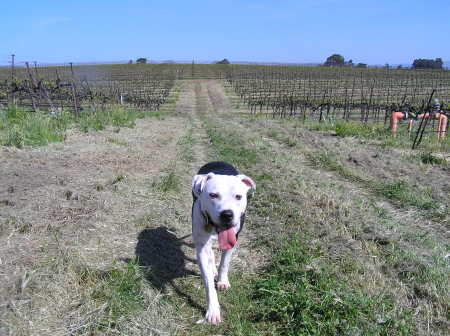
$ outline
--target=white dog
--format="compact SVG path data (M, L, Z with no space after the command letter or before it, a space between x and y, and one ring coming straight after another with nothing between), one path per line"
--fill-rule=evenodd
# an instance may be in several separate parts
M217 288L221 291L230 287L228 276L229 263L236 244L238 235L243 227L247 202L247 192L256 187L252 179L244 175L239 174L233 166L224 162L210 162L202 167L192 181L193 202L192 213L192 226L193 238L196 248L198 264L199 264L207 296L208 306L205 318L209 323L216 324L221 323L220 309L214 281L217 280ZM219 243L219 248L223 251L218 272L216 267L212 245L216 239Z

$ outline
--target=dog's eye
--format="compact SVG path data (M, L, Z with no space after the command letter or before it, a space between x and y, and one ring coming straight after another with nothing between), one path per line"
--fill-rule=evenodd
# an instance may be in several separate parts
M242 195L237 195L234 197L238 200L241 200L242 199Z
M216 193L209 193L209 196L214 199L214 198L218 198L220 196Z

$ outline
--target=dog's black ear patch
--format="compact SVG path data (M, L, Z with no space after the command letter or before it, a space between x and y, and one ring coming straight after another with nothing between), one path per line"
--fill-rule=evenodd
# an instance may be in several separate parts
M239 174L235 167L230 164L226 162L218 161L213 161L215 162L210 162L201 167L199 171L198 170L198 174L207 174L211 172L212 172L218 175L231 175L235 176Z

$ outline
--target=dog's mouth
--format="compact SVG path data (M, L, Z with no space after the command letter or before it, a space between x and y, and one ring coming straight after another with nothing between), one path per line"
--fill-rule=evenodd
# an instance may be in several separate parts
M230 221L228 221L217 223L212 220L210 215L206 211L206 216L209 223L215 228L218 235L218 241L220 250L224 251L234 247L237 241L236 232L235 232L233 223Z
M235 231L233 228L229 228L221 231L218 230L218 236L219 248L223 251L233 248L237 241L237 239Z

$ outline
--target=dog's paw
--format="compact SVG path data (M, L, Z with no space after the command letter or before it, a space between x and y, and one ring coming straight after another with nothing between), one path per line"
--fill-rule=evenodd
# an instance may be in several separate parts
M209 308L206 313L205 318L205 320L209 323L216 325L220 323L221 321L220 310L217 306L217 308Z
M218 281L217 284L217 289L222 291L223 290L229 289L231 286L229 282L230 281Z

